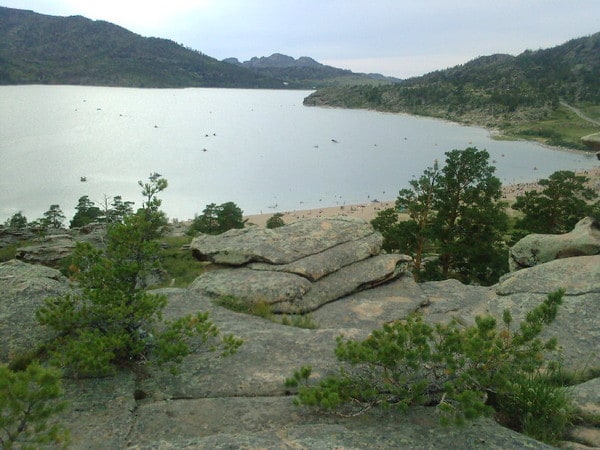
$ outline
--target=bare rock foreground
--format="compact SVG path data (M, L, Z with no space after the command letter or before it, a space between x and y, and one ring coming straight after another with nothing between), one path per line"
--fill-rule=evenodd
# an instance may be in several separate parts
M158 291L170 299L164 314L168 320L199 311L208 311L223 333L232 333L245 340L238 353L226 358L208 356L201 346L184 361L177 376L148 367L145 375L123 372L111 378L64 381L70 407L61 417L72 432L72 448L89 449L255 449L316 449L463 448L467 449L552 448L501 426L490 419L478 420L462 428L441 427L433 408L415 408L404 414L393 410L373 410L363 416L348 418L316 414L294 405L282 382L300 365L311 365L316 376L323 376L335 370L337 362L333 352L337 335L360 339L385 322L403 318L415 311L421 311L430 322L445 321L455 315L470 324L475 316L488 313L499 317L504 308L510 308L516 322L554 290L563 286L567 291L556 321L545 333L556 336L564 349L566 366L571 369L600 366L600 254L555 260L508 274L497 285L489 287L467 286L453 280L417 284L403 269L403 259L394 262L394 274L390 279L364 283L347 293L334 292L327 301L307 301L318 329L308 330L281 325L261 318L233 312L214 304L214 294L197 280L189 289L162 289ZM46 296L63 293L70 287L57 270L17 261L0 264L0 334L3 344L0 350L0 363L48 338L48 334L36 324L33 313ZM344 235L353 237L330 246L348 255L348 242L356 242L366 256L354 262L337 264L338 268L323 275L320 266L280 260L274 266L297 265L291 271L247 265L274 263L250 258L240 267L216 272L247 271L298 276L309 283L301 296L289 294L272 305L289 303L296 306L321 283L346 268L381 256L369 237L373 233L345 230ZM597 379L574 389L578 406L589 411L600 410ZM231 283L234 289L258 290L250 281ZM304 248L316 244L299 240L297 247ZM329 220L310 225L327 229ZM218 282L228 284L228 276Z

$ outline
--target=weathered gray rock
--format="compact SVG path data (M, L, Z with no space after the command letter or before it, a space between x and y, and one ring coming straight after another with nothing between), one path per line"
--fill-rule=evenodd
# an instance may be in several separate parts
M35 233L31 230L27 229L19 230L8 228L0 225L0 248L16 244L22 241L32 239L36 237Z
M505 295L517 293L540 293L547 294L560 288L566 289L568 295L578 295L592 293L600 294L600 255L576 257L551 261L547 263L532 267L525 271L518 271L504 275L496 286L496 292L500 295Z
M568 288L556 321L544 333L544 337L555 336L565 352L564 368L577 370L600 365L597 350L600 346L600 296L599 285L600 255L561 259L510 274L493 287L467 286L454 280L417 284L402 268L406 261L402 255L378 255L345 265L311 282L308 273L319 274L317 264L302 275L274 270L255 270L245 267L213 271L196 280L190 289L162 289L155 292L167 295L168 303L163 315L167 321L205 310L223 333L231 333L245 341L238 353L226 359L207 352L203 343L195 341L177 376L148 364L133 374L121 371L114 377L96 380L64 380L70 407L60 417L71 430L73 449L131 448L135 449L226 448L459 448L552 448L503 427L490 420L478 420L462 428L440 426L433 408L412 408L406 413L376 408L362 416L345 418L316 414L295 406L283 382L298 367L309 364L317 381L338 370L339 363L334 353L336 336L362 340L386 322L402 319L416 311L423 312L428 322L435 323L455 317L464 324L472 324L476 315L491 314L500 319L503 308L510 308L516 328L527 312L544 300L548 292L560 287ZM54 269L14 261L0 265L0 351L7 353L31 348L49 337L35 324L34 312L45 296L65 292L69 283ZM318 308L309 314L320 328L309 330L285 326L257 317L233 312L214 304L213 296L232 294L241 297L253 290L252 301L265 300L264 287L270 284L275 306L295 308L304 301L305 308ZM573 389L581 411L600 411L595 380ZM577 439L590 439L598 429L577 428ZM267 281L253 282L255 276L271 278ZM342 243L322 253L346 246ZM213 278L210 290L206 280ZM361 237L351 242L365 242Z
M190 286L190 290L214 297L225 296L232 296L241 301L251 304L262 302L269 304L275 313L303 313L315 310L322 305L338 299L351 293L372 287L395 278L406 270L406 265L400 262L408 263L403 255L378 255L345 267L313 283L298 275L277 271L255 270L244 268L227 269L210 271L198 277Z
M574 404L579 412L585 414L599 416L600 414L600 378L595 378L572 388L570 393L572 396Z
M37 244L18 248L16 254L16 259L20 260L27 263L43 265L56 268L60 267L61 261L72 253L77 242L69 235L64 234L62 235L51 235L44 238Z
M218 236L201 236L192 241L192 249L197 257L210 259L215 262L240 265L253 261L242 268L209 272L202 275L192 284L191 289L212 296L233 296L242 301L250 303L264 302L271 305L274 312L283 313L305 313L346 295L393 279L406 270L410 258L399 255L378 255L384 238L363 220L334 218L305 220L271 230L257 227L231 231Z
M195 257L201 260L206 260L221 264L240 265L252 262L266 262L272 264L287 264L310 255L317 254L329 248L348 242L360 239L375 233L372 227L364 221L348 218L332 218L319 220L303 220L281 227L273 229L254 227L230 230L220 235L200 235L193 240L190 246Z
M588 417L600 417L600 378L595 378L572 388L568 388L568 394L572 396L573 403L579 416ZM577 425L570 431L570 440L584 444L581 448L600 448L600 427L596 427L581 425Z
M579 221L571 232L559 235L549 234L530 234L519 241L509 250L509 269L513 271L526 267L530 267L556 259L579 256L600 254L600 224L588 217Z
M294 302L299 300L310 290L312 285L310 281L298 275L283 272L259 271L243 268L210 271L204 273L190 285L190 290L201 292L213 297L226 296L232 296L242 301L252 304L263 302L270 304L282 302Z
M287 397L264 397L263 398L201 399L159 403L140 407L141 418L134 428L129 440L137 443L130 449L303 449L320 450L343 449L406 449L410 448L429 449L551 449L552 447L500 426L489 419L481 419L461 428L441 426L437 415L429 408L414 408L405 413L392 410L374 409L359 417L349 418L310 414L292 405Z
M600 255L595 255L555 260L530 268L508 274L493 288L498 295L488 301L489 312L499 318L506 307L511 311L516 327L524 317L526 313L544 301L548 294L560 288L564 288L566 292L555 321L545 329L543 337L555 336L564 350L564 367L574 371L580 371L588 367L600 367L600 328L598 324L600 320Z
M60 295L68 291L68 283L58 270L39 265L32 265L16 260L0 263L0 343L0 363L6 363L10 359L32 350L40 343L52 336L48 331L38 325L34 312L42 305L46 297Z
M328 303L310 313L310 317L317 325L319 329L351 329L372 330L380 327L384 324L400 317L406 317L412 313L426 308L431 302L430 298L425 293L420 285L416 283L411 273L405 273L395 280L373 289L366 289L347 296L340 300Z
M375 255L379 254L383 240L382 234L377 233L373 233L361 239L343 243L327 249L316 254L310 255L290 263L278 265L262 263L254 263L248 264L248 267L255 270L261 270L280 271L298 274L312 281L315 281L348 265Z
M311 289L299 299L277 303L273 304L273 311L277 313L304 313L313 311L323 305L355 292L370 288L394 279L406 271L409 259L405 255L391 254L387 255L380 255L366 259L345 267L313 283Z

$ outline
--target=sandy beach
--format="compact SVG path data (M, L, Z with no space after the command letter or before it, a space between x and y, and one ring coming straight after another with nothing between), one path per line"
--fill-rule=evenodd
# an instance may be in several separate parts
M283 221L287 224L302 219L340 216L347 217L355 217L369 221L375 218L378 212L385 209L394 207L395 200L374 202L351 205L328 207L282 212L283 216ZM503 200L510 204L514 203L517 196L523 195L526 191L537 190L540 186L535 182L529 183L521 183L503 186ZM600 166L595 168L584 171L578 172L578 174L587 176L591 180L590 185L600 196ZM269 213L265 214L249 215L244 217L250 223L259 226L266 226L267 221L275 213Z

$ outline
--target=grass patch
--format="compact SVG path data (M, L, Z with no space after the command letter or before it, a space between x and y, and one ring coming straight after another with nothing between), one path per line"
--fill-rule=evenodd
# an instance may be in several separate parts
M292 316L282 315L280 323L284 325L307 329L316 329L319 327L310 314L300 314L296 315L290 315Z
M551 112L545 119L537 121L523 121L516 124L505 124L502 128L503 135L509 138L514 138L528 140L533 140L555 146L561 146L584 150L588 150L587 146L581 143L581 137L597 132L599 128L577 116L574 112L562 106ZM596 107L589 107L583 111L594 118L598 114Z
M309 314L287 315L281 315L273 313L271 305L263 301L259 301L254 303L250 303L233 296L220 296L214 300L214 303L235 312L248 314L260 317L282 325L308 329L315 329L319 327Z
M191 243L192 238L188 236L177 236L175 237L167 237L161 240L165 245L159 252L159 258L163 269L167 271L169 275L169 279L161 287L171 286L172 287L186 287L194 281L197 277L203 273L205 264L195 259L189 249L181 248Z
M0 248L0 262L5 262L14 259L16 255L16 252L18 248L23 246L25 244L21 243L16 243L18 244L13 244Z

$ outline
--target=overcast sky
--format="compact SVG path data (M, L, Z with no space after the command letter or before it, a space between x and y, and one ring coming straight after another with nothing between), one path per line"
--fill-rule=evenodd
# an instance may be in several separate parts
M0 5L59 16L80 15L93 19L109 21L142 35L167 38L219 59L235 56L243 62L254 56L267 56L277 52L296 57L309 56L322 63L359 72L376 72L401 78L414 76L464 63L478 56L500 53L518 54L527 49L547 48L600 31L600 0L0 0Z

